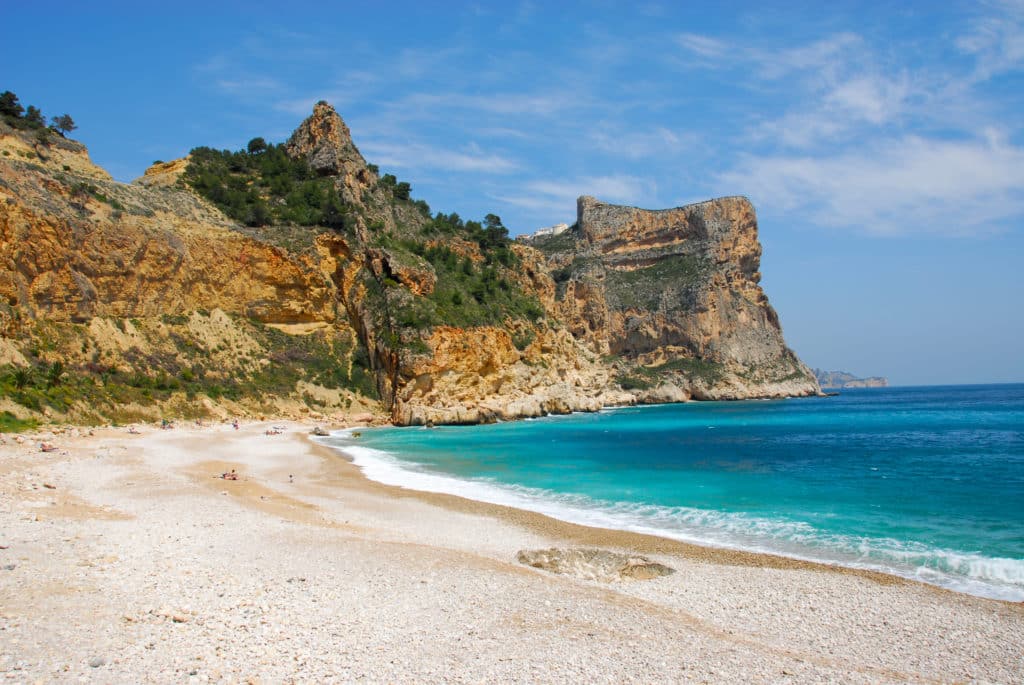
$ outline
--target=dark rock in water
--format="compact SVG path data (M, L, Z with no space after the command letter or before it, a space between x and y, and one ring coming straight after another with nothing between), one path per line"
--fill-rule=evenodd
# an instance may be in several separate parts
M613 552L597 549L565 549L551 548L544 550L520 550L517 555L517 559L520 563L555 573L570 575L589 580L608 582L625 579L645 580L675 573L674 569L640 556Z

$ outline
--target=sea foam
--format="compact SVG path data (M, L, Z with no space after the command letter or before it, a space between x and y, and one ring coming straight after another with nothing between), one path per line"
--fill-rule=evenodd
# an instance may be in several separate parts
M320 441L348 456L370 480L402 488L444 494L541 513L555 519L588 526L648 534L699 545L785 556L792 558L887 573L965 593L1002 600L1024 601L1024 560L989 557L892 539L830 534L816 529L808 523L769 519L741 513L625 502L612 502L478 478L461 478L428 470L424 465L382 450L351 443L351 430L339 431Z

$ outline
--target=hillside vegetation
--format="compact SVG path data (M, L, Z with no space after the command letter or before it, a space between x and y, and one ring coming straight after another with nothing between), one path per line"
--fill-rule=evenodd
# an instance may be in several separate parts
M92 422L178 416L285 413L341 420L350 413L370 410L399 424L468 423L570 412L630 403L814 394L819 387L783 340L776 315L758 284L760 247L753 207L743 198L723 198L669 210L642 210L580 197L575 226L557 235L514 243L500 217L492 213L477 221L432 209L413 195L411 185L365 161L333 106L321 101L283 144L255 137L240 151L196 147L183 159L155 163L135 184L118 183L90 161L85 147L62 136L74 124L62 117L48 129L9 92L0 95L0 426L14 428L47 419Z

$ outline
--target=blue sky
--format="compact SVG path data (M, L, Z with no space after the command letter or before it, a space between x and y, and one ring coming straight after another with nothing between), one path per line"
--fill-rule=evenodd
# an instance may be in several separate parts
M199 145L239 149L255 135L282 142L321 98L332 102L346 120L364 157L404 180L435 209L475 218L497 212L515 234L574 218L578 194L649 208L665 208L716 196L747 195L757 206L763 247L763 284L783 323L788 343L811 365L887 376L896 384L1024 381L1024 0L1010 2L882 3L647 2L284 3L18 3L3 10L8 29L0 46L0 85L49 115L71 112L94 159L121 181L136 178L153 160L178 158Z

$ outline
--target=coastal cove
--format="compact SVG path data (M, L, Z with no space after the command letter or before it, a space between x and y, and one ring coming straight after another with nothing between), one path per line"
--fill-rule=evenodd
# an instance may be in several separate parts
M337 434L323 441L345 452L371 479L408 488L450 494L533 511L573 523L649 534L702 545L766 553L893 574L966 593L1014 601L1024 600L1024 541L1018 536L1024 498L1024 466L1020 461L1024 415L1024 385L857 389L836 397L767 402L696 403L629 408L489 426L386 429Z
M0 445L0 671L13 680L143 682L347 681L394 682L772 682L1012 682L1020 672L1024 637L1024 605L949 592L889 576L737 551L709 549L646 535L563 523L535 513L444 495L413 492L367 480L356 467L307 437L313 425L283 421L170 429L63 429ZM519 550L582 548L648 556L676 572L650 580L603 580L530 568L516 561ZM35 439L53 440L61 450L40 454ZM235 470L237 481L217 477Z
M0 684L176 685L1024 685L1024 57L1024 0L943 3L473 2L421 3L16 3L6 6L0 89Z

